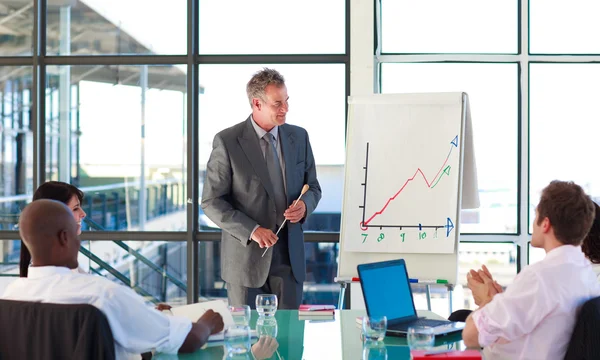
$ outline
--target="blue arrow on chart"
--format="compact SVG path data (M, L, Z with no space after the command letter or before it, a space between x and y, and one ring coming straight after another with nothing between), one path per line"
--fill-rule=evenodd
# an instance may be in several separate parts
M458 134L451 142L451 144L455 146L456 148L458 145Z
M451 219L449 218L447 218L447 223L445 227L446 227L447 234L446 236L448 237L451 231L454 229L454 225Z

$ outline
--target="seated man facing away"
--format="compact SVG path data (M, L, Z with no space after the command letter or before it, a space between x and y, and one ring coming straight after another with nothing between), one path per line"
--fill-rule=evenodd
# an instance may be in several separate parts
M575 324L577 310L585 301L600 295L600 287L589 261L585 257L579 245L590 229L595 213L594 204L581 187L571 182L553 181L543 190L534 221L531 245L546 250L546 257L542 261L524 268L504 292L498 293L494 281L484 272L480 271L479 275L483 280L482 287L487 287L487 291L480 291L480 308L468 316L463 335L464 343L469 347L484 347L485 359L563 359Z
M19 223L20 236L32 254L32 264L29 270L28 277L20 278L8 286L3 296L4 299L13 300L63 304L91 304L103 312L107 318L113 334L117 359L125 359L135 354L135 358L139 359L141 353L154 350L165 353L192 352L204 345L211 334L221 331L223 327L222 316L209 310L195 324L187 319L165 315L146 305L144 299L129 288L115 283L102 277L71 272L79 266L77 259L80 243L77 233L78 227L69 208L56 200L35 200L23 210Z

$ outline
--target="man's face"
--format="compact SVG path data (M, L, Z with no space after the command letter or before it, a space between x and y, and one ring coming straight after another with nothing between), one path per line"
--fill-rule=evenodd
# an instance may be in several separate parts
M277 126L285 124L286 120L286 115L289 109L288 101L289 97L287 93L287 89L285 85L278 86L270 83L265 89L265 99L261 101L262 105L260 110L263 114L262 118L264 122L268 124L268 125Z

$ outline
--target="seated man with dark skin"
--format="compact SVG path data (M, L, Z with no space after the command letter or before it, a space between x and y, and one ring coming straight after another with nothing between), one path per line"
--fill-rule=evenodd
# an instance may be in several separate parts
M2 298L12 300L66 304L91 304L103 312L107 318L113 334L117 359L124 359L134 355L139 359L139 354L154 350L164 353L187 353L196 351L206 343L210 335L220 332L223 328L223 320L220 314L209 310L194 324L189 319L172 316L167 316L147 305L144 299L128 287L117 284L105 278L72 272L78 265L77 258L80 246L80 241L77 235L77 225L70 209L62 203L51 200L36 200L27 206L22 212L19 223L20 236L32 254L32 264L27 278L20 278L8 286Z

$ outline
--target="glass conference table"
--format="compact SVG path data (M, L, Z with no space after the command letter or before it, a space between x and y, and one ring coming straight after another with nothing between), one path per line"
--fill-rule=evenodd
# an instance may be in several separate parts
M232 359L273 359L277 360L346 359L410 359L410 352L406 342L406 338L387 336L382 344L363 347L361 339L361 327L356 323L356 318L366 315L364 310L336 310L334 320L299 320L298 310L278 310L275 316L276 324L270 323L271 330L276 332L276 341L266 338L262 342L256 338L252 338L254 358L250 353L248 357L239 356ZM177 355L155 354L153 360L227 359L223 342L212 342L195 353ZM461 333L457 332L453 334L436 338L435 349L464 349ZM443 319L439 316L429 311L418 311L419 316L435 319ZM251 328L255 330L258 317L256 311L252 311Z

